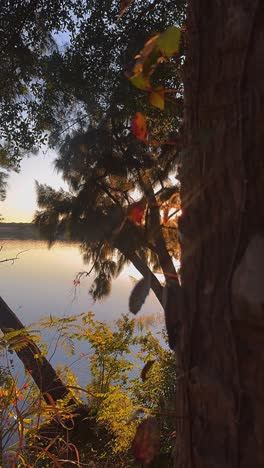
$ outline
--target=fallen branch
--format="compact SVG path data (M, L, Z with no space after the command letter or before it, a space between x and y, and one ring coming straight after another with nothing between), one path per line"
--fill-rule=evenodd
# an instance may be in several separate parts
M66 396L70 395L68 388L63 383L50 363L45 357L41 355L41 351L38 347L32 340L26 331L24 326L15 314L8 306L0 296L0 328L5 335L11 331L25 330L25 336L27 344L19 350L16 350L16 354L22 362L25 368L31 375L46 402L49 403L49 399L46 394L49 394L55 402L60 399L62 399ZM36 359L36 356L41 356L41 359ZM71 403L74 403L73 399L71 397Z

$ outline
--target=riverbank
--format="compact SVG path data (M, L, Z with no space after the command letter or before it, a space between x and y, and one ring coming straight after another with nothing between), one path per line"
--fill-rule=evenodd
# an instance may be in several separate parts
M31 223L0 223L0 240L6 240L10 239L15 240L41 240L42 238L37 227Z

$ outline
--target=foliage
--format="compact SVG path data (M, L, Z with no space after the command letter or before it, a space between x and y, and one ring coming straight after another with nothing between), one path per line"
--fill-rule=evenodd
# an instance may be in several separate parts
M12 1L4 0L1 2L0 21L0 59L1 65L0 88L0 167L7 170L18 170L21 159L25 154L39 147L47 141L48 129L45 120L43 100L46 99L44 85L43 63L58 49L55 38L60 32L67 31L70 36L74 34L78 24L77 17L83 14L84 3L80 0L67 0L63 3L55 1L17 0ZM7 172L0 172L0 196L1 200L5 197Z
M94 298L100 298L110 292L111 280L119 274L126 262L131 261L134 255L143 259L145 263L160 269L159 255L161 254L158 244L159 238L165 236L172 256L178 257L177 230L177 210L172 211L162 226L162 236L160 230L160 215L152 216L155 204L161 209L167 205L171 210L175 205L175 200L159 200L173 187L168 177L173 167L175 167L174 156L157 151L151 153L136 143L130 135L119 135L114 132L113 127L106 124L97 129L90 128L84 136L76 135L74 139L67 141L61 148L60 155L56 162L57 169L61 171L71 190L67 192L54 190L49 186L37 185L38 204L41 209L35 214L35 222L51 245L62 233L66 233L71 240L77 240L81 243L84 261L91 264L95 279L91 292ZM143 194L139 202L134 199L139 191ZM155 192L149 189L150 185L158 188ZM179 192L175 187L174 196ZM145 168L148 161L149 169Z
M23 153L47 141L60 152L55 165L69 186L69 192L55 191L47 186L37 186L39 210L34 219L51 245L62 232L70 238L81 242L85 262L91 263L96 276L91 292L95 299L110 293L112 280L132 257L157 270L161 268L160 259L161 253L157 238L165 237L171 255L177 257L179 253L177 238L177 217L170 217L172 226L159 226L160 221L154 213L153 204L158 203L162 214L162 205L158 197L172 185L169 178L177 165L176 158L179 148L175 147L183 107L169 103L164 114L158 109L150 109L144 95L130 85L124 73L132 67L132 59L151 34L155 33L155 46L169 56L174 51L168 51L165 33L159 34L172 24L183 24L185 3L179 0L176 9L172 0L153 5L148 1L134 2L119 21L120 2L111 0L88 2L67 0L63 6L54 1L48 6L42 0L37 6L32 2L7 2L1 13L5 29L11 32L3 40L2 57L6 64L1 102L3 154L15 167ZM181 83L180 62L173 59L166 68L160 62L152 76L155 92L151 99L156 103L160 84L165 87L178 89ZM153 126L153 147L146 148L132 136L128 129L135 113L144 116L149 134ZM152 195L147 188L147 182L156 190ZM134 203L145 207L137 211ZM66 43L62 47L61 32Z
M87 274L95 273L95 279L90 291L95 300L110 293L112 279L116 277L128 261L132 262L145 278L149 268L176 275L172 260L179 257L177 233L177 223L179 212L178 188L174 189L174 199L166 199L166 194L172 187L170 176L176 168L178 150L175 141L180 139L179 126L182 110L181 106L168 106L165 115L158 110L151 111L140 94L132 88L128 91L129 83L122 72L129 67L129 61L149 32L168 25L167 15L160 4L155 16L149 16L135 25L135 18L140 13L137 9L148 5L133 6L121 22L116 22L119 4L105 0L100 6L102 15L98 20L98 11L91 9L91 15L85 22L81 22L78 32L65 52L59 56L61 66L55 65L56 74L49 73L51 61L47 61L48 79L57 81L50 84L49 100L53 95L51 116L55 116L61 102L61 92L65 98L63 104L64 109L78 109L75 123L67 127L69 131L66 135L63 130L64 120L62 116L53 123L53 132L49 141L60 150L55 166L68 184L69 191L56 191L46 185L36 185L39 209L35 216L35 222L51 245L63 232L72 240L78 240L81 244L84 260L92 266ZM170 26L164 33L157 33L151 43L145 46L133 69L132 78L143 75L147 80L151 73L154 84L151 100L157 104L157 94L162 95L158 80L163 79L163 85L179 90L179 79L176 72L172 75L172 69L163 67L159 55L164 59L173 56L169 64L179 70L181 62L173 59L179 48L180 29ZM182 21L183 9L180 2L173 21ZM148 148L137 141L129 131L129 124L132 120L132 131L141 141L148 142ZM161 302L160 289L156 278L157 287L155 292ZM105 38L107 34L107 56L101 52L106 45ZM156 127L150 132L154 117Z
M177 56L180 50L181 29L175 26L169 26L163 33L157 34L147 41L142 50L135 58L136 62L133 68L130 78L131 83L136 87L142 90L149 92L149 99L151 104L159 109L164 110L165 102L165 90L163 86L153 87L150 81L151 76L153 75L161 63L167 63L170 57ZM169 90L170 93L176 92L180 94L179 90Z
M98 425L97 436L98 440L91 443L87 437L87 430L82 443L74 442L77 451L71 452L71 446L64 437L60 440L53 436L43 431L47 424L55 424L68 429L68 438L73 430L71 414L78 410L67 406L67 401L44 403L28 374L20 385L14 376L15 368L11 367L3 368L0 373L1 411L1 429L5 428L3 434L4 456L19 466L43 466L41 460L45 460L46 466L57 466L66 455L76 460L76 453L83 459L94 460L98 467L119 465L125 467L134 466L131 448L136 429L143 419L151 415L156 415L161 434L161 450L168 458L171 450L170 436L173 432L173 426L168 415L173 419L174 403L168 396L174 394L175 379L173 371L174 365L171 352L160 345L159 339L146 329L138 333L136 320L131 320L126 316L122 316L111 328L108 323L95 320L94 316L91 312L63 319L54 317L43 319L39 326L55 328L57 335L57 346L70 339L74 344L80 341L88 344L89 353L76 356L74 347L71 352L79 359L88 360L90 380L83 390L78 384L78 378L68 366L60 366L59 372L79 404L90 407ZM143 381L139 375L144 363L150 360L154 362ZM7 344L14 339L12 332L1 345L2 353L6 355ZM33 329L36 337L36 325Z
M11 2L5 0L1 3L0 24L0 57L2 68L0 83L0 98L1 120L0 128L1 140L1 153L5 154L13 165L18 163L24 151L29 151L38 143L45 142L45 125L41 124L41 117L40 112L43 93L43 68L42 61L48 58L57 48L55 37L60 32L67 31L69 35L73 35L76 30L78 23L77 19L80 14L82 15L84 6L81 0L67 0L63 3L55 1L47 2L43 0L37 1L16 0Z
M128 87L124 72L138 49L140 41L144 41L153 30L163 30L171 21L182 22L184 11L184 2L178 2L176 13L171 0L155 9L154 14L148 1L136 2L122 20L118 21L120 2L116 0L108 0L88 2L84 0L67 0L62 3L53 0L48 3L42 0L18 1L11 2L4 0L0 15L0 36L2 69L0 87L1 122L0 126L1 142L1 150L13 164L17 164L25 152L46 141L49 133L52 141L61 131L77 120L79 126L91 108L95 110L94 117L101 118L103 110L114 105L117 113L127 112L128 102L133 103L135 93L128 98ZM172 7L169 15L170 3Z

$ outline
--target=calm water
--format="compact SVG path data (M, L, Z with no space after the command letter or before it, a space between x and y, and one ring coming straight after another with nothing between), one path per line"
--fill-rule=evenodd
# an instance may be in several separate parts
M58 243L49 251L45 242L37 241L3 240L1 243L2 247L0 260L16 256L19 252L23 251L14 263L0 263L1 286L0 295L25 325L35 322L41 317L45 315L67 316L91 310L96 314L96 319L111 321L128 312L128 300L133 284L129 276L140 277L136 270L131 267L126 268L119 277L113 283L111 295L100 302L94 303L88 292L92 279L84 279L76 291L73 285L73 279L78 272L88 268L83 263L78 246L74 244ZM79 353L87 351L81 343L76 351L76 356L66 358L62 350L58 349L52 359L52 364L66 363L79 373L88 373L84 368L81 372L80 361L75 362ZM140 314L161 312L161 308L155 297L151 292ZM50 344L50 356L54 352L55 341L54 333L50 332L42 337Z

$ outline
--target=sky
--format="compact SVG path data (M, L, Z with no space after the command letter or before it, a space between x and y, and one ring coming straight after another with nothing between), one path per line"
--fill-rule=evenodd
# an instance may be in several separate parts
M7 196L4 202L0 202L0 213L4 222L31 222L35 211L37 208L36 200L35 181L36 180L41 183L45 183L56 189L61 187L66 188L66 186L60 175L56 173L53 166L53 162L56 156L55 152L51 150L47 151L40 151L38 155L34 155L24 158L21 163L21 169L19 173L12 173L9 175L8 182Z

